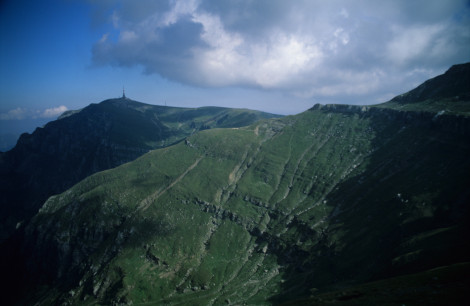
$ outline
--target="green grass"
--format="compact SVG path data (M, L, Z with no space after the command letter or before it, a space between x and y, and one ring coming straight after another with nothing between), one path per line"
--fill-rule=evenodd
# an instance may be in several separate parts
M252 124L258 120L280 116L257 111L217 107L187 108L168 107L145 104L127 99L110 99L97 104L92 104L78 111L69 112L58 120L49 122L45 127L39 128L32 134L24 134L15 149L3 154L0 161L0 191L2 195L0 202L0 243L14 233L17 223L26 222L35 215L44 202L51 196L62 192L94 173L116 167L139 157L153 149L162 148L175 144L200 131L219 127L228 128L237 128Z
M468 233L468 210L463 203L468 196L470 145L466 137L424 121L404 121L392 118L385 112L364 112L359 109L316 109L294 116L260 122L246 128L232 129L215 129L199 132L174 146L153 151L128 164L89 177L69 190L50 199L26 230L31 238L37 233L48 245L56 247L63 258L72 258L61 265L51 267L51 271L77 271L74 278L64 281L64 289L51 292L56 301L78 304L131 302L136 305L155 304L267 304L285 302L309 296L313 287L323 292L376 280L423 271L435 267L468 260L468 252L456 252L469 246L463 233ZM346 293L338 297L355 301L366 294ZM49 253L40 245L33 245L39 259ZM389 295L384 295L376 301L386 301ZM392 293L402 289L390 287Z
M392 101L374 106L380 108L387 108L402 111L416 111L421 112L425 111L427 112L443 114L450 115L461 115L466 117L470 116L470 101L453 101L452 99L448 99L434 100L430 99L428 100L422 101L414 103L407 103L405 104L397 102Z
M470 284L468 278L470 264L465 263L437 268L419 273L402 276L369 283L348 287L328 293L319 293L315 287L311 289L312 296L308 299L294 301L285 305L400 305L466 305L468 302L467 289Z

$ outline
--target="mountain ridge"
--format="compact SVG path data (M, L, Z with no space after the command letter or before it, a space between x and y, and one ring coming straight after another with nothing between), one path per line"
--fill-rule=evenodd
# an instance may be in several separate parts
M460 267L467 269L470 258L470 244L466 238L470 233L470 204L469 116L431 111L427 108L409 110L390 107L335 105L317 105L298 115L264 120L236 129L202 129L171 146L151 151L130 162L109 170L93 174L62 193L50 197L30 222L19 227L12 253L2 255L13 301L28 304L179 304L190 303L198 305L245 304L263 305L284 303L367 304L390 302L390 294L400 293L392 302L420 301L424 295L437 304L446 302L446 295L453 294L452 302L464 305L466 294L462 274L451 272ZM407 285L420 291L409 295ZM449 289L449 282L458 287Z
M225 237L224 231L229 230L234 236L236 232L247 233L236 239L240 239L249 233L253 242L243 247L249 249L254 248L250 256L253 264L265 257L262 262L263 269L268 271L265 277L278 279L268 286L274 286L280 281L279 276L281 272L285 280L282 291L282 296L274 298L284 300L286 296L295 296L309 287L299 291L291 289L296 287L295 283L314 286L335 283L335 277L344 282L351 278L346 271L350 270L357 281L393 276L394 274L386 271L393 267L392 263L384 264L390 260L395 262L393 270L399 270L400 265L405 272L411 271L409 266L416 266L424 258L423 255L413 258L402 257L416 249L406 246L409 239L416 239L414 224L405 222L407 218L426 223L426 208L418 208L419 199L413 200L412 210L408 212L407 204L403 204L410 200L414 192L402 184L381 187L375 182L378 189L366 187L378 178L392 175L392 181L404 176L400 172L410 173L410 170L404 170L415 164L411 169L427 169L429 166L431 172L436 169L435 160L441 157L440 154L428 155L422 154L419 158L416 156L409 161L405 160L398 170L392 170L391 174L389 169L376 170L376 164L393 163L394 159L399 160L394 154L409 155L410 149L395 144L405 141L406 144L419 149L423 153L432 148L434 152L438 149L441 154L446 151L440 148L440 142L431 142L428 145L426 137L423 141L421 136L426 134L429 127L416 120L409 120L404 131L406 137L394 135L403 127L403 120L387 119L388 112L362 112L362 117L358 113L343 112L342 109L331 110L313 110L312 113L308 112L293 121L290 117L280 121L274 125L271 122L244 130L235 130L226 136L227 131L210 130L190 137L187 142L167 149L165 151L154 151L132 163L88 179L77 188L86 188L77 193L73 190L70 195L61 195L48 201L33 224L44 224L40 220L47 216L55 216L52 233L66 237L66 241L80 236L79 227L71 232L61 224L67 224L67 219L73 216L66 212L78 210L75 218L81 219L89 214L89 205L94 205L93 211L114 197L124 210L110 219L107 216L102 219L112 223L107 227L108 234L103 236L104 244L96 242L95 238L92 240L99 254L92 265L100 266L99 270L116 268L103 268L108 266L106 263L109 260L117 263L110 266L122 269L123 281L132 283L132 271L138 270L139 264L135 268L132 266L125 266L125 256L131 256L129 260L137 260L140 255L145 258L156 258L157 269L162 275L175 269L181 273L183 286L173 294L182 298L191 296L192 288L206 286L214 289L205 289L213 292L218 288L208 284L200 265L206 266L205 262L210 261L210 255L200 255L204 257L201 263L195 262L192 265L191 260L179 256L172 260L162 246L168 242L165 236L169 235L175 239L179 236L175 232L188 237L178 244L184 249L186 244L198 254L198 244L207 245L202 249L214 256L221 251L212 248L221 243L219 240ZM344 195L346 188L360 189L366 195L371 194L369 200L377 193L393 197L386 201L393 203L392 207L382 206L383 211L373 212L371 204L379 204L381 201L362 204L354 209L360 209L365 211L359 215L371 215L370 220L381 220L380 222L393 227L394 220L403 220L403 230L406 233L403 239L393 231L381 230L386 240L399 250L388 255L387 249L381 250L384 247L380 239L362 242L363 248L351 248L350 242L345 246L338 248L342 240L338 237L351 234L356 240L364 229L362 222L358 220L358 215L352 210L354 206L350 207L346 203L359 205L355 192L349 191L346 194L350 199ZM176 168L161 169L170 179L165 179L154 186L167 186L156 194L147 191L142 195L147 186L132 190L140 185L134 185L135 187L124 187L135 184L135 178L125 179L124 177L130 172L126 168L137 167L136 174L149 162L155 162L160 170L162 162L157 162L159 158ZM278 143L285 143L290 137L301 140L305 134L299 134L305 127L318 120L326 120L322 129L317 132L322 141L312 143L319 151L315 154L315 150L307 150L309 145L294 155L298 158L288 157L295 153L288 150L281 154ZM228 157L234 154L231 148L241 147L238 143L247 137L253 141L254 146L248 146L243 151L248 152L247 159L242 151L233 156L239 156L225 172L229 179L224 178L222 181L228 181L228 186L224 187L224 183L217 183L217 175L215 172L212 177L201 175L207 171L204 163L212 170L219 159L226 160L222 156ZM432 236L434 240L442 239L441 236L445 237L451 232L455 234L460 230L449 225L444 216L450 214L444 210L437 214L442 220L435 225L427 224L425 232ZM348 133L356 133L353 127L344 134L337 124L330 125L332 120L338 123L354 120L362 132L354 138L353 147L345 146L339 150L336 139L343 139ZM93 283L97 287L96 296L104 298L114 290L106 285L106 277L111 277L110 272L105 273L99 281L95 279ZM418 188L427 201L435 196L425 195L428 183L434 185L439 182L433 175L426 179L426 176L419 175L424 182L419 183L422 187ZM446 253L439 255L436 242L431 249L434 249L434 259L423 266L422 269L432 268L433 264L448 261ZM314 170L310 175L322 175L325 178L318 180L313 186L307 181L302 180L302 175L298 176L295 173L305 167L304 175ZM319 164L318 167L326 167L324 170L316 170L315 161L321 160L321 156L336 156L338 162L330 165ZM359 175L353 174L369 159L367 156L379 154L378 161L370 161L374 165L370 170L359 170ZM191 226L193 233L186 233L182 228L192 224L190 216L202 218L202 228ZM281 178L272 177L271 162L280 158L286 158L285 166L275 164ZM375 133L384 134L380 138L381 148L364 141L363 137L373 139ZM227 288L227 295L236 294L232 296L234 302L243 300L238 292L242 287ZM112 296L120 297L122 293L132 300L139 298L131 292L126 293L125 286L118 290L124 290L113 293ZM341 223L351 224L352 228L356 228L357 234L354 231L349 234L336 226ZM104 188L107 191L101 195L105 197L97 201L94 195L95 188ZM171 163L166 156L179 155L184 164ZM146 225L138 225L143 215L154 215L158 221L149 218ZM89 203L81 208L78 201L72 200L75 196L90 194L84 198L84 203ZM303 164L303 159L300 159L300 165L296 159L301 157L304 152L314 160L307 164ZM450 244L455 255L461 241L455 236L451 241L458 240ZM58 267L57 273L67 273L63 271L71 271L69 264L64 263ZM438 121L434 133L452 136L451 132L442 131ZM307 188L307 199L313 198L303 204L295 204L297 199L302 199L306 197L302 189ZM376 126L370 132L365 120L368 118L375 118L373 121ZM140 243L134 239L148 231L157 236L146 236ZM140 195L139 198L143 200L124 200L121 196L130 192L129 197ZM205 188L199 189L193 185L198 183L199 177L209 180L202 185ZM468 170L468 164L459 163L460 171L465 179L464 169ZM182 260L190 267L178 270L178 260ZM261 188L273 187L272 195L265 195ZM348 256L353 256L351 260L356 263L353 267L344 262ZM460 253L459 257L450 261L458 261L467 258L467 253ZM392 220L385 222L384 215L396 215ZM84 297L92 292L77 288ZM364 269L364 262L375 263L370 268ZM233 173L233 179L236 185L231 185L229 172ZM459 191L464 187L468 177L460 183ZM33 232L30 231L37 227L35 225L26 229L30 236ZM217 302L226 299L221 291L221 296L217 297ZM159 217L164 210L170 215L168 217ZM451 163L465 160L462 155ZM113 230L111 224L118 222L117 230ZM256 277L256 273L251 276L257 279L264 276L265 272ZM156 176L156 168L147 175ZM123 190L120 196L111 190ZM122 224L118 216L127 216ZM38 239L31 237L30 241L44 241L38 237ZM429 117L421 119L431 125ZM35 254L43 253L40 250L44 248L35 249ZM294 243L298 239L305 242L297 245ZM220 186L220 200L217 200L219 194L216 187ZM88 238L100 236L99 231ZM219 143L219 149L212 146L213 143ZM206 239L204 232L206 229L210 235ZM365 248L373 254L363 254ZM259 151L256 148L258 143L263 147ZM332 180L325 173L333 173ZM137 203L150 203L144 206L136 205ZM206 290L193 289L202 294ZM358 180L365 180L361 185L357 185ZM149 259L146 259L140 263L144 266ZM110 177L119 177L120 183ZM80 245L71 244L72 250ZM373 253L382 255L374 259ZM136 282L139 278L138 274L133 276ZM189 192L189 196L179 195L182 193ZM178 301L170 298L161 301ZM435 203L432 209L440 209ZM77 263L82 263L84 259L77 259ZM263 153L262 152L270 151L275 155ZM277 264L270 263L275 257ZM306 280L300 281L299 277L306 277ZM85 268L85 283L88 276ZM468 152L468 141L464 151ZM202 190L213 190L208 194ZM450 228L440 232L439 228ZM404 213L406 218L403 218L398 215ZM242 263L244 255L239 255ZM174 278L178 286L179 278ZM331 115L330 120L323 117ZM148 178L142 178L148 184ZM122 187L113 187L115 183ZM196 239L192 243L187 239ZM340 221L333 221L340 216ZM361 272L354 266L361 267ZM210 275L218 270L211 270ZM158 175L154 178L165 178ZM326 214L321 211L324 209L328 212ZM135 234L132 233L132 228L135 228ZM118 237L123 236L121 243ZM254 131L258 130L258 137ZM330 207L328 203L335 203ZM166 262L166 266L159 262ZM189 278L182 277L189 274ZM262 293L259 298L264 299ZM87 250L78 251L78 254ZM312 255L315 260L309 259ZM242 273L240 282L243 282ZM395 179L393 174L399 176ZM424 148L419 148L426 143ZM184 208L189 211L179 210ZM179 217L186 221L178 220ZM189 286L189 291L184 291ZM267 179L267 183L261 183ZM193 191L185 191L188 188ZM348 218L348 214L354 214ZM376 231L381 227L375 227ZM348 237L346 241L352 241ZM90 246L87 242L84 246ZM324 269L330 265L327 271ZM126 212L129 208L131 213ZM251 266L249 262L244 263ZM230 274L226 276L229 280ZM355 148L355 151L348 153ZM70 200L65 199L71 196ZM109 247L102 249L102 246ZM253 176L258 178L253 180ZM204 224L209 221L209 225ZM284 227L288 230L284 232ZM444 248L449 248L447 244ZM148 248L144 245L149 244ZM135 254L135 255L126 255L126 254Z
M393 98L391 101L402 103L412 103L421 102L430 99L453 99L454 101L463 100L470 101L470 63L465 63L463 64L453 65L443 74L427 80L416 88L406 93Z
M385 103L377 105L374 107L387 108L409 111L427 111L442 114L444 113L457 115L470 116L469 106L470 102L470 63L465 63L452 66L443 74L430 79L426 81L417 87L403 94L397 96Z
M130 161L153 149L167 146L182 140L187 136L199 130L217 127L238 127L249 124L259 119L278 116L262 112L224 108L178 108L146 104L126 98L107 99L99 103L90 105L78 111L71 111L29 134L25 133L21 135L16 145L12 150L2 153L0 161L0 191L3 195L0 201L1 228L0 233L1 241L10 235L19 222L29 219L49 196L63 191L90 174L117 166Z

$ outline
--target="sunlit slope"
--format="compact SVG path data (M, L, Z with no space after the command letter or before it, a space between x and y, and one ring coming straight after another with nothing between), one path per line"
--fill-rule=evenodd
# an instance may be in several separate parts
M69 190L49 199L25 231L25 253L35 255L28 260L29 269L36 274L30 281L45 284L41 291L33 286L31 300L108 304L122 302L164 304L190 303L199 305L240 304L260 304L294 300L310 294L313 288L328 290L357 283L425 270L434 267L468 260L468 212L470 177L470 124L462 117L449 125L444 117L424 116L420 114L342 106L317 107L299 115L259 122L247 128L207 130L193 135L177 145L153 151L130 163L89 177Z
M0 230L0 243L7 239L14 231L17 225L30 219L50 196L64 191L91 174L118 166L135 159L152 149L160 148L173 144L198 131L218 127L237 127L249 125L261 119L279 117L272 114L251 110L216 107L184 108L151 105L124 98L106 100L97 104L92 104L78 111L68 111L57 120L50 122L42 128L38 128L31 134L23 134L14 149L0 155Z

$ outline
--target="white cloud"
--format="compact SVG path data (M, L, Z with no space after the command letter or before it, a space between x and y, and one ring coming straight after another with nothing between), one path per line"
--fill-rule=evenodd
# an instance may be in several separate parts
M28 116L28 110L18 107L18 108L11 110L5 113L0 113L0 120L19 120L23 119Z
M21 120L25 119L46 118L54 118L60 115L69 109L65 106L62 105L60 106L43 110L35 110L23 108L18 107L9 111L5 113L0 113L0 120Z
M164 15L163 21L163 25L167 26L176 23L182 16L187 15L193 15L197 8L198 4L196 0L179 0L174 1L170 1L173 5L171 9L168 13Z
M135 42L138 38L137 34L133 31L132 30L128 30L126 31L122 31L120 34L119 40L122 42L126 43L130 43Z
M113 13L111 17L112 23L114 28L118 29L120 26L120 19L117 11L113 11Z
M40 115L40 117L47 118L51 118L56 117L60 115L64 112L68 110L68 109L66 106L62 105L57 107L51 108L49 108L43 111Z
M109 34L110 33L107 33L103 34L99 41L100 44L104 43L108 40Z
M388 57L397 64L405 64L409 61L415 60L418 57L429 56L435 46L437 38L445 36L445 27L440 24L434 25L421 26L405 28L397 26L393 28L393 36L387 46Z
M349 35L343 28L339 28L335 30L334 35L335 37L339 39L342 44L344 45L348 44L350 37L349 39Z
M424 74L406 73L418 69L427 69L431 75L442 72L451 65L470 60L467 53L470 48L470 9L464 0L444 1L413 1L399 0L379 3L374 0L364 0L353 3L349 1L327 1L242 0L236 1L200 0L169 0L151 4L147 1L149 11L145 12L140 2L124 1L121 9L115 6L110 20L119 32L118 41L112 41L105 35L93 46L94 63L105 65L132 66L142 66L147 74L156 73L166 78L179 82L206 87L243 86L272 90L277 90L304 97L331 97L335 95L351 95L361 98L369 95L384 96L394 90L401 94L403 86L415 81Z
M198 68L205 81L212 86L227 86L235 84L249 84L265 88L272 88L284 85L301 72L312 68L322 56L322 50L308 37L301 37L297 35L287 35L283 33L274 33L265 39L258 42L250 42L238 33L230 33L225 30L219 18L208 14L199 14L194 16L194 21L202 24L204 30L200 38L210 46L210 48L203 48L194 52L198 61Z

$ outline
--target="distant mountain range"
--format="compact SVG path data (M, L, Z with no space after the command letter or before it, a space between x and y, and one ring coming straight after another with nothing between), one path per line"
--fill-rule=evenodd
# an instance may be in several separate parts
M135 159L148 151L175 143L200 130L221 127L238 127L250 124L262 118L280 117L275 115L251 110L214 107L192 108L181 108L151 105L137 102L127 98L105 100L98 104L92 104L78 111L68 111L57 120L50 122L41 128L37 128L32 134L23 133L14 149L0 154L0 213L0 241L8 237L19 223L32 217L47 198L54 194L62 192L93 173L112 168Z
M255 121L244 127L201 130L219 123L225 115L206 121L176 119L171 122L186 122L187 136L180 142L160 115L144 124L135 118L146 117L146 111L133 106L135 117L131 116L114 129L112 125L102 124L97 129L95 158L112 167L114 161L130 160L133 152L142 152L158 145L176 144L151 151L132 161L115 168L90 175L66 191L48 198L31 221L21 225L3 246L0 260L8 286L3 287L11 303L33 304L174 305L271 304L358 305L405 304L466 305L470 259L470 115L469 83L461 82L470 75L470 64L453 66L448 72L403 95L377 106L317 105L299 115ZM114 109L96 117L98 121L128 108L127 101L114 100L94 106ZM71 138L61 146L73 146L73 152L82 148ZM147 125L159 135L166 135L165 141L146 133ZM113 130L128 136L124 144L114 137ZM113 159L102 154L111 142ZM50 146L38 144L42 152L55 152ZM72 131L86 126L89 121L80 120ZM86 109L54 123L86 113ZM67 170L82 164L76 159ZM61 133L50 125L51 133Z

